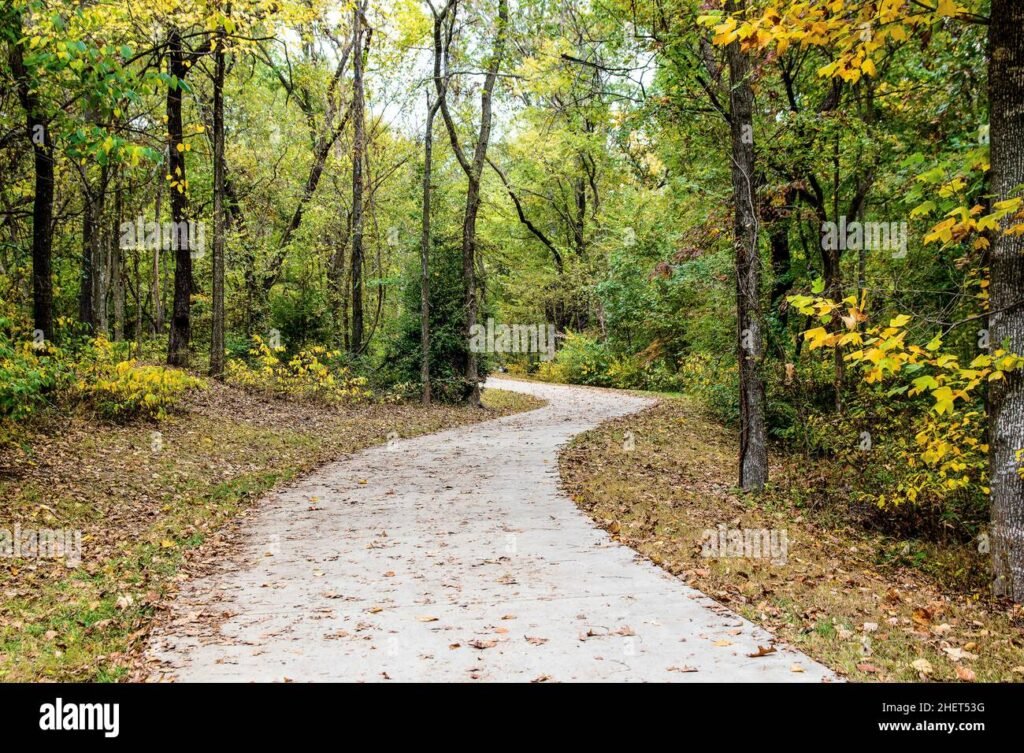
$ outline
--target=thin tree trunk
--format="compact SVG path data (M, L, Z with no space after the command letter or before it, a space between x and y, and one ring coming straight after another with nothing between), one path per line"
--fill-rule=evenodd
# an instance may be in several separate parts
M758 250L758 219L754 192L753 93L750 81L750 62L737 40L727 47L731 89L730 99L732 167L731 171L735 209L734 220L741 428L739 467L739 483L743 490L761 490L767 480L768 470L765 392L761 369L764 353L761 302L761 274ZM726 10L733 13L743 8L745 0L727 0Z
M79 321L91 331L95 332L95 306L94 301L95 287L95 265L97 257L96 250L94 246L94 239L97 234L95 208L95 200L85 174L83 175L82 251L79 296Z
M1024 479L1021 475L1024 461L1018 454L1024 447L1024 373L1019 370L991 384L991 462L992 548L996 593L1008 596L1018 602L1024 601ZM991 185L995 200L1009 199L1024 181L1024 5L1017 0L993 0L989 30L989 70ZM996 233L990 251L991 299L990 340L994 345L1008 341L1010 352L1024 353L1024 237Z
M153 310L152 323L154 335L159 335L163 333L164 320L163 293L161 259L161 251L160 244L156 244L153 250L154 255L153 260L151 288L151 295ZM159 225L162 221L162 204L163 188L166 181L160 180L157 185L157 192L155 204L155 220ZM140 289L139 293L140 301L142 293Z
M428 110L424 141L424 162L421 249L420 259L421 269L421 368L422 402L425 406L432 402L430 371L430 292L429 262L431 243L431 195L433 132L433 123L440 104L439 97L431 103L428 95Z
M108 335L108 312L107 299L110 275L110 259L103 241L101 230L101 222L105 200L107 176L107 169L103 168L99 186L95 192L90 194L90 203L91 229L89 242L91 255L92 319L94 330L97 335Z
M174 236L178 242L175 250L174 293L167 361L170 366L188 367L191 333L192 260L191 255L191 240L187 221L188 201L185 185L186 175L185 152L178 149L181 145L183 149L182 90L180 85L168 86L166 107L168 134L168 155L169 173L172 177L170 191L171 198L172 220L177 231ZM180 32L175 29L170 32L167 57L169 73L180 81L184 79L187 71Z
M214 191L214 233L212 255L213 278L212 283L212 329L209 373L211 377L223 378L225 360L225 258L226 224L224 194L225 172L225 147L223 94L225 75L225 55L224 51L225 35L223 29L219 32L214 52L213 111Z
M124 340L125 334L125 287L123 251L120 246L119 229L122 220L123 206L119 187L115 182L114 189L114 210L110 228L110 234L108 238L112 272L111 276L112 294L114 310L114 339L119 342Z
M363 242L364 238L363 175L365 140L364 95L363 71L364 67L363 26L366 3L360 0L353 10L353 91L352 108L353 130L352 161L352 210L351 301L352 306L350 352L356 354L362 350L364 334L363 309L363 288L362 271L364 256Z

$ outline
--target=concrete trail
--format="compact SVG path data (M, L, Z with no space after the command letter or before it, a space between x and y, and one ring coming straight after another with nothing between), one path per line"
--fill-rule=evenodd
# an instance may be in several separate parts
M637 556L594 525L559 489L557 451L567 440L605 420L633 413L652 403L644 398L583 388L501 380L493 386L533 394L550 402L542 409L372 448L328 465L294 485L265 497L245 522L241 549L215 573L187 583L173 606L173 617L156 629L147 651L155 680L206 681L666 681L818 681L834 678L827 668L786 647L760 659L746 656L772 641L770 635Z

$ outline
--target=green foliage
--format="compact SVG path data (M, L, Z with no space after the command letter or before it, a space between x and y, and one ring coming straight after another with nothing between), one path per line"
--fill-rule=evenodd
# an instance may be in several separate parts
M612 362L607 346L588 336L570 332L565 335L564 345L557 351L554 359L540 364L537 375L542 380L606 387L612 386L613 381L609 373Z
M469 387L463 376L462 368L469 346L464 331L464 310L462 302L461 258L459 249L452 245L435 244L430 260L430 323L431 333L430 352L432 397L441 402L460 402L465 399ZM402 291L402 309L397 326L397 333L384 354L380 371L377 378L411 393L410 385L416 385L415 393L419 394L421 383L421 368L420 267L418 261L407 266ZM485 376L491 367L485 353L480 355L478 366L481 376ZM485 308L477 318L485 321L489 310Z
M203 386L202 380L181 371L160 366L142 364L128 357L126 344L115 345L104 338L82 338L65 332L63 348L48 342L36 342L29 338L8 319L0 318L0 420L20 420L30 417L46 406L82 406L106 419L124 421L138 418L163 419L186 392Z
M253 346L248 353L256 361L254 366L241 359L228 360L225 375L227 380L245 388L275 395L305 399L331 405L362 402L373 398L373 392L366 388L367 378L352 374L340 351L330 350L323 346L315 346L299 351L291 357L286 356L284 346L271 347L258 335L253 337Z
M15 328L11 319L0 317L0 419L18 420L26 417L45 404L55 389L65 381L67 374L55 348L42 344L38 345Z
M140 364L135 359L121 360L113 344L101 337L96 339L76 365L73 394L105 418L122 421L139 418L162 419L175 407L186 392L204 387L204 381L183 371L163 366Z

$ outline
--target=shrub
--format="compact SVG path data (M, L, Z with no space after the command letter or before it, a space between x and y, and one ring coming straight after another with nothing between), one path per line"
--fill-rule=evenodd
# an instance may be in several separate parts
M119 347L100 337L92 341L91 347L85 350L75 368L76 378L73 389L74 395L105 418L117 420L140 418L163 419L188 390L204 388L205 382L183 371L162 366L139 364L135 359L121 360L118 355Z
M433 401L445 403L462 403L467 399L471 387L464 378L462 371L469 345L464 333L463 285L461 275L461 254L455 246L436 244L430 259L430 376ZM398 322L396 335L388 344L375 377L383 387L400 384L415 385L415 394L419 394L421 383L420 297L421 293L420 268L418 263L407 267L403 275L402 312ZM486 377L492 365L485 353L478 356L478 373L481 379ZM485 322L491 312L485 301L478 315L478 321Z
M41 405L46 403L48 397L66 379L67 373L61 361L61 354L57 349L47 345L38 346L29 339L23 337L19 343L11 320L0 318L0 418L19 420L29 415Z
M541 363L537 373L539 378L548 381L608 387L613 385L613 381L608 372L612 361L606 345L585 335L567 332L563 345L557 352L553 360Z
M248 353L254 358L254 366L238 359L228 360L225 369L227 380L248 389L263 391L276 395L302 398L330 404L358 402L373 398L373 392L366 388L367 378L353 375L347 365L343 365L341 352L317 346L300 351L291 358L284 357L285 347L270 347L259 335L253 337L253 346Z

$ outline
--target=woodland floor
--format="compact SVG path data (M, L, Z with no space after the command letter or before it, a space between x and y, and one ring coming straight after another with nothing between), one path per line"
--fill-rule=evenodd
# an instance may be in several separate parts
M489 389L485 397L486 410L414 405L369 405L332 409L264 397L214 383L205 391L194 394L179 412L162 422L118 425L99 422L86 416L51 417L17 429L17 436L0 451L0 529L65 528L82 530L82 566L69 569L61 560L4 558L0 565L0 681L58 680L111 681L124 678L164 603L189 573L200 572L222 556L232 523L269 489L312 470L323 463L389 440L387 435L414 436L531 409L542 403L524 395Z
M710 421L687 399L667 398L643 413L606 424L577 438L559 457L566 488L578 505L616 538L691 585L853 681L1019 681L1024 679L1024 610L983 596L968 576L983 559L971 545L931 545L870 532L856 522L841 501L817 505L804 489L817 469L797 466L787 458L772 458L772 489L757 502L736 493L734 472L737 442L735 435ZM784 566L764 559L707 558L702 555L703 532L721 525L731 529L785 529L788 537L788 558ZM623 451L626 432L632 432L633 451Z

